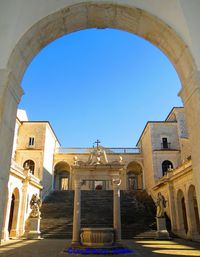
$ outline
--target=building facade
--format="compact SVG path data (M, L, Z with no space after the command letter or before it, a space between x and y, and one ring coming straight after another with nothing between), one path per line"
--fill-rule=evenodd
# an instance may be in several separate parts
M157 195L160 191L167 201L166 214L169 218L171 222L171 228L174 233L182 237L197 240L200 238L200 229L199 218L192 166L190 143L187 128L185 117L184 108L180 107L175 107L170 112L165 121L148 121L138 141L136 148L108 148L100 145L98 140L95 147L89 148L61 148L58 140L49 122L45 121L28 121L26 112L22 110L18 110L15 129L15 133L8 186L7 206L5 215L2 238L5 240L12 238L23 237L26 229L26 221L30 212L30 200L33 194L38 194L43 199L54 190L75 190L75 181L79 164L84 167L81 171L82 183L81 190L112 190L113 187L112 182L114 172L113 167L120 166L117 175L121 181L120 190L146 190L156 202ZM93 168L96 164L97 169L90 169L90 163ZM103 169L100 168L103 163Z

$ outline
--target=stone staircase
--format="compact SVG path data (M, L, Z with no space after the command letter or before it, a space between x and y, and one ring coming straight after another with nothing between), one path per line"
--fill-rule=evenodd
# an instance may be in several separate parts
M47 197L43 203L41 210L41 229L42 237L47 238L70 238L72 237L72 233L73 211L73 202L74 196L73 191L54 191Z
M121 191L121 209L122 231L122 239L129 239L146 232L149 231L150 238L155 237L154 225L155 221L154 217L155 215L155 208L152 200L145 191L135 192L125 191ZM74 195L73 191L54 191L47 197L43 203L41 211L42 215L41 226L42 237L47 238L65 238L72 239L73 207L73 201ZM95 190L97 191L81 191L81 227L112 227L113 221L113 191Z

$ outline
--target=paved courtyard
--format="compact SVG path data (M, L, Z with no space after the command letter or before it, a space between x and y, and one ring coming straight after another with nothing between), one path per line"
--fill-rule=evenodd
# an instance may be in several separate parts
M3 257L49 257L82 256L86 256L81 254L72 254L70 250L70 240L65 240L46 239L42 240L14 240L4 243L0 247L0 256ZM134 252L127 254L123 254L123 256L148 257L163 257L196 256L200 256L200 243L191 242L180 239L177 239L172 241L144 240L137 241L131 240L124 240L123 243L124 247L130 248ZM64 253L65 248L69 250L69 253ZM92 256L106 256L102 254L100 255L95 255L91 255ZM108 256L116 256L116 254L111 255L105 255ZM122 254L118 254L118 256L122 256Z

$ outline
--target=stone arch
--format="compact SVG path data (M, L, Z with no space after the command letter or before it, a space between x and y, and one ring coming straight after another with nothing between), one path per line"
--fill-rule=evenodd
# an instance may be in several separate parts
M54 168L54 189L57 190L67 190L71 188L70 173L70 165L68 163L64 161L61 161L57 163Z
M12 196L11 192L12 192L10 183L8 183L6 195L6 207L4 211L3 230L2 228L2 239L5 240L9 240L9 235L8 228L10 212L11 202Z
M83 3L79 3L69 6L47 16L35 23L20 39L13 50L8 62L9 77L8 82L11 88L15 87L20 84L24 72L34 56L45 46L58 38L69 33L90 28L113 28L123 30L137 35L145 39L160 49L170 60L177 72L181 81L183 90L181 92L181 96L185 97L189 93L187 85L192 84L191 89L194 87L196 78L195 75L196 66L188 47L175 31L167 24L160 19L139 8L130 7L118 4L106 3L101 3L85 2Z
M141 9L129 6L112 3L109 1L99 2L101 1L85 1L61 9L45 17L36 23L27 31L23 35L13 49L2 76L2 87L5 91L1 95L2 99L1 118L2 128L1 135L7 135L3 138L9 139L9 144L1 137L1 148L6 150L5 154L11 155L11 148L6 145L12 145L12 141L17 107L23 92L20 86L23 74L33 57L45 46L49 43L65 34L88 28L114 28L124 30L135 34L147 40L162 50L173 64L178 74L182 84L182 88L180 95L184 102L190 135L191 144L193 147L192 151L193 165L197 194L200 200L199 166L200 138L198 130L199 125L198 120L200 109L199 91L197 90L199 86L199 77L197 67L188 47L182 38L176 33L174 29L157 17ZM7 160L0 159L1 166L1 170L5 170L4 175L8 181L8 173L11 157ZM2 197L3 209L5 206L5 198ZM9 112L7 112L7 106L9 106ZM4 182L1 184L5 187Z
M88 28L115 28L133 33L149 41L163 51L173 64L178 74L183 85L185 85L194 70L195 66L193 59L186 44L171 27L158 18L141 9L137 8L129 7L117 4L105 3L98 3L86 2L73 5L62 9L42 19L32 26L21 38L13 50L13 51L8 62L8 67L15 79L19 82L21 81L24 71L32 59L43 47L60 37L66 34Z
M177 213L178 229L178 233L182 236L186 236L187 232L188 232L188 222L187 218L186 207L185 198L182 190L180 188L177 193Z
M166 160L162 162L162 174L163 176L167 174L167 172L171 169L173 169L173 163L171 161L167 160Z
M191 230L190 232L192 237L200 234L200 225L199 214L197 202L195 186L194 185L190 185L187 193L188 195L188 208L189 212L188 215L188 219L190 219L191 225Z
M31 159L27 159L29 160L24 161L23 166L23 168L27 168L26 167L30 170L31 174L35 175L34 174L35 170L35 162Z
M11 199L10 210L9 216L8 229L9 237L17 237L18 235L19 216L20 208L19 209L20 203L20 193L18 188L15 188L12 193Z
M127 166L127 178L128 190L142 190L143 188L143 171L142 167L138 162L134 161L131 161Z

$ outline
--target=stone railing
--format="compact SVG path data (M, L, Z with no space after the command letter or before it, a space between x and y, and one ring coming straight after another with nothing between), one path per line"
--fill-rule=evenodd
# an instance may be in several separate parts
M103 151L104 149L107 154L137 154L141 153L141 152L140 148L101 148ZM66 154L73 153L78 154L89 153L95 149L93 148L80 148L76 147L78 148L58 148L56 149L56 153L62 154Z
M11 162L11 168L13 168L13 169L18 171L19 172L23 174L24 170L24 168L19 164L12 159Z

